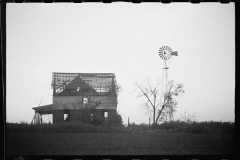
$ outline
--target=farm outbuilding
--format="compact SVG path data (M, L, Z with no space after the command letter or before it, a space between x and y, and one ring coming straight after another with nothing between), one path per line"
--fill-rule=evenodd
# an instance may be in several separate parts
M53 72L52 76L52 80L51 87L53 90L53 104L36 107L32 109L36 111L32 122L35 124L43 123L42 116L45 115L52 115L52 123L60 123L66 121L79 121L83 109L91 109L90 119L94 115L107 119L107 117L116 112L117 106L117 99L119 87L116 81L115 73L63 73Z

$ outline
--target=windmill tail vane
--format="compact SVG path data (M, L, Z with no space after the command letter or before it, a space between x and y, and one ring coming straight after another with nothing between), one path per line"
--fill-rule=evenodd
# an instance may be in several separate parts
M171 53L172 57L174 54L174 56L178 56L178 52L176 51L172 52Z

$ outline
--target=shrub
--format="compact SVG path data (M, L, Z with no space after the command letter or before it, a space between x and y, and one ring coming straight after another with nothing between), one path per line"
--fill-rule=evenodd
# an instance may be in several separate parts
M81 109L78 116L80 122L85 123L90 123L91 121L91 110L89 109Z
M122 119L121 115L116 112L112 112L114 113L110 114L107 120L106 124L108 127L117 126L121 127L122 125Z
M104 118L101 117L96 115L93 115L91 123L95 125L102 125L104 122L105 121Z

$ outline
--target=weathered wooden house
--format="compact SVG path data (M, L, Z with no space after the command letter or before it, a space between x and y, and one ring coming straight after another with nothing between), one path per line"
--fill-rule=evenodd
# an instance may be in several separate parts
M79 120L80 116L81 109L91 108L91 116L96 115L100 117L104 117L105 119L116 111L117 107L117 98L119 87L117 84L115 74L111 73L60 73L54 72L52 75L52 81L51 86L53 90L53 103L49 105L34 107L35 113L34 117L32 122L35 124L42 123L42 116L52 114L52 123L58 123L66 121L75 121Z

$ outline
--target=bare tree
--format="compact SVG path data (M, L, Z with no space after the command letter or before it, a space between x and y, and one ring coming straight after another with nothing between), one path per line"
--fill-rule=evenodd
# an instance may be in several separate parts
M92 110L90 109L95 109L101 104L101 100L96 100L96 98L92 96L87 96L87 102L85 103L83 102L83 98L79 98L77 99L77 103L76 103L73 105L75 109L87 109Z
M183 114L181 118L186 122L190 124L191 123L192 123L196 121L196 117L195 113L193 114L189 113L188 115L185 111L184 116Z
M140 95L137 97L145 97L147 100L145 104L147 111L151 113L153 117L153 124L157 124L163 117L162 118L163 114L161 114L165 111L172 114L172 113L176 111L177 103L176 97L183 93L185 93L183 89L183 85L181 84L174 84L174 81L169 81L167 90L164 94L163 92L163 100L161 103L161 98L162 94L160 92L160 86L159 88L160 83L158 83L155 85L151 84L148 79L147 81L147 86L139 85L137 82L135 85L140 91Z

